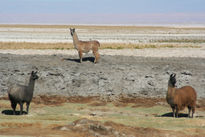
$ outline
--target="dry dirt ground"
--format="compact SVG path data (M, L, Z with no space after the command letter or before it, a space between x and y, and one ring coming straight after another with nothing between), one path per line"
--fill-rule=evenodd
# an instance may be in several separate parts
M72 96L107 96L114 97L122 93L131 95L132 96L159 97L163 97L166 95L168 79L171 73L177 73L177 87L188 85L193 86L196 90L199 98L204 98L205 96L204 88L205 84L205 75L204 71L205 65L205 60L204 49L195 53L195 49L170 49L171 52L167 49L152 50L152 49L147 50L143 49L141 50L123 50L107 51L107 55L102 53L101 58L99 63L95 64L93 62L94 59L92 54L84 55L83 63L79 63L79 58L76 51L70 52L68 49L67 54L54 54L59 50L54 50L51 52L47 53L47 50L43 50L41 55L38 54L38 50L28 50L18 51L14 50L0 55L0 95L8 94L7 93L8 86L14 83L23 84L27 84L30 72L33 70L38 70L39 79L36 81L34 95L45 94ZM134 56L139 53L145 56ZM32 52L34 54L27 55ZM160 54L164 56L156 56ZM125 56L129 54L132 56ZM105 52L104 50L100 52ZM192 55L197 55L196 57Z
M6 97L0 99L0 109L2 113L0 116L0 136L57 136L88 137L92 137L96 136L103 137L147 137L151 136L156 137L179 137L184 136L197 137L201 137L205 136L205 131L204 127L205 119L205 104L204 100L198 101L196 117L192 119L187 118L186 111L182 111L179 118L172 118L171 116L170 109L163 98L128 98L123 96L119 97L118 101L106 102L99 97L74 97L52 96L41 95L34 97L30 112L28 115L18 116L20 115L12 116L9 101ZM71 110L65 110L67 109L73 109Z
M30 55L6 54L0 54L0 77L0 95L4 96L0 101L0 135L5 136L74 136L78 137L87 136L131 137L136 136L163 136L180 136L197 136L201 137L205 136L205 106L204 97L205 75L204 73L205 63L203 54L200 54L201 57L165 57L147 57L114 55L102 55L99 63L94 65L92 55L85 55L82 65L79 62L77 54L71 55L64 54L38 55L34 54ZM187 118L187 110L181 111L180 118L172 118L171 109L164 100L167 89L168 76L173 72L177 73L177 86L180 87L187 84L191 85L197 90L198 98L196 113L194 119ZM30 114L21 116L17 115L12 115L10 104L6 96L8 87L13 82L23 84L27 83L31 70L37 70L40 77L36 83L34 92L35 96L31 105ZM178 52L184 53L180 49Z
M205 84L205 75L204 71L205 65L205 50L204 46L205 40L205 27L192 28L180 27L166 27L104 26L64 26L0 25L0 48L5 50L0 50L0 113L0 136L46 136L50 137L52 136L91 137L95 136L104 137L133 137L137 136L142 137L180 137L184 136L197 137L205 137L205 94L204 90ZM198 99L195 117L192 119L187 118L187 110L181 111L180 118L173 118L171 111L164 98L166 94L169 75L173 72L177 74L177 86L192 85L196 90L198 95ZM31 104L30 113L23 115L13 115L7 95L7 90L10 84L16 83L23 84L27 83L31 70L37 70L40 77L36 83L33 101ZM74 50L54 50L57 49L73 49L72 42L68 28L75 27L81 40L97 39L102 43L101 58L99 64L93 64L94 58L89 54L84 56L83 63L79 63L77 52ZM132 48L130 49L117 50L113 51L113 49ZM7 50L9 49L29 49L27 50ZM29 50L31 49L47 49L45 50ZM172 48L174 47L183 47L181 48Z

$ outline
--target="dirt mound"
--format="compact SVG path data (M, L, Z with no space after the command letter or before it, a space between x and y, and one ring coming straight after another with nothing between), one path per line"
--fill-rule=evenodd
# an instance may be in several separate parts
M55 96L57 95L53 96L39 95L41 96L37 96L32 99L32 103L33 102L36 104L52 105L59 105L63 103L67 102L67 98L62 96Z
M98 98L100 97L94 96L84 97L80 96L66 97L65 96L53 95L47 96L49 95L40 95L35 97L32 99L32 103L33 102L36 104L52 105L60 105L67 102L68 103L89 103L94 102L100 99Z
M142 107L140 106L147 107L152 107L156 105L164 105L166 104L166 100L163 98L151 98L135 97L131 96L131 97L127 95L121 95L119 96L117 101L114 102L115 106L125 106L130 103L133 103L134 104L133 107Z
M128 105L129 104L133 104L132 107L152 107L158 105L168 105L165 99L166 98L152 98L134 97L130 97L126 95L121 95L115 98L115 100L110 100L108 101L103 99L99 96L87 96L89 97L77 96L68 97L57 95L49 95L51 96L45 95L38 95L40 96L33 97L32 101L34 104L53 105L61 105L64 103L87 103L91 106L103 106L107 104L108 103L113 103L115 106L120 107L124 107ZM197 100L197 109L201 110L205 110L205 102L203 98ZM0 106L5 107L10 107L10 105L6 104L0 104ZM6 95L5 97L1 97L0 100L8 100L8 98Z
M91 136L110 137L126 137L128 136L139 137L137 136L144 137L150 136L155 137L173 136L177 137L178 136L186 136L184 133L180 132L176 132L164 130L160 130L152 128L133 127L115 123L109 121L104 123L97 121L91 120L85 118L77 120L70 124L65 126L61 126L53 128L54 130L63 131L68 131L76 133L80 133L84 135L85 136Z
M68 100L69 103L90 103L94 101L100 100L100 97L98 96L90 96L86 97L80 96L72 96L74 97L69 97Z
M80 137L84 136L89 137L128 137L150 137L148 136L157 137L162 137L166 136L170 137L174 136L175 137L188 136L184 133L176 131L160 130L152 128L134 127L128 126L121 124L114 123L109 121L104 123L98 121L90 120L85 118L74 121L73 123L64 126L56 125L50 125L45 127L38 123L30 124L32 123L5 123L1 126L9 127L7 128L0 129L1 136L2 135L7 135L34 136L43 136L47 137L52 136L60 136L64 137L65 136Z
M67 97L54 95L50 96L45 95L41 95L33 98L32 102L33 102L36 104L53 105L60 105L64 103L89 103L89 105L94 106L103 106L107 104L109 101L109 103L113 103L116 106L125 106L131 103L135 104L132 106L135 107L141 107L139 106L147 107L151 107L156 105L165 104L166 104L165 99L161 98L148 98L136 97L120 96L115 98L117 99L106 101L108 100L103 100L101 97L97 96L91 96L87 97L79 96Z
M91 106L104 106L108 103L100 100L99 101L95 101L89 104Z

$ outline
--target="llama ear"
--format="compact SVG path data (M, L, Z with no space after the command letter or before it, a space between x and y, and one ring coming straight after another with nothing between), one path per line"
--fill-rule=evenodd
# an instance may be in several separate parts
M34 73L37 74L37 71Z
M177 74L173 73L169 76L171 77L175 77L176 75Z
M34 74L34 71L32 71L31 74Z
M174 73L173 77L176 77L176 73Z

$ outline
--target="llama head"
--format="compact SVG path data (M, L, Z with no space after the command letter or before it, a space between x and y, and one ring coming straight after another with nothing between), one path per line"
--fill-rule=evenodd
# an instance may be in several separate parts
M37 74L37 70L36 72L32 71L31 74L31 78L34 80L38 79L39 77Z
M72 29L71 27L70 30L71 36L73 36L75 31L75 28Z
M175 86L176 82L176 75L177 74L173 73L170 75L170 79L169 80L171 85L174 86Z

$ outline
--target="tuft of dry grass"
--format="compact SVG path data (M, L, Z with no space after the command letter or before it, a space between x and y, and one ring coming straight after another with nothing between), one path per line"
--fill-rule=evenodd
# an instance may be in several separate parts
M60 50L69 49L73 49L73 44L71 43L43 43L27 42L0 42L0 49L55 49Z
M154 48L199 48L202 46L194 45L194 46L191 44L170 44L172 43L168 44L170 43L166 44L154 43L127 43L129 44L123 43L102 43L101 45L101 49L126 49L124 48L133 49L139 49Z
M205 40L203 39L166 39L164 40L156 40L153 42L167 43L205 43Z

